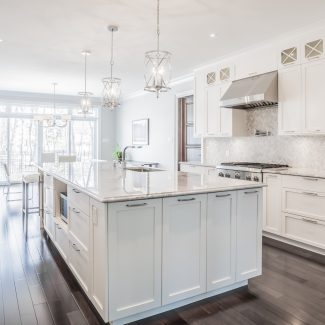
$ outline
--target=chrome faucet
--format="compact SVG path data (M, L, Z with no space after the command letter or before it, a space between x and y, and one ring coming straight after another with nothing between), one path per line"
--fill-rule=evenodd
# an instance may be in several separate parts
M121 166L122 168L126 168L126 151L129 149L142 148L142 146L138 146L130 145L128 146L126 146L123 150L122 155L122 159Z

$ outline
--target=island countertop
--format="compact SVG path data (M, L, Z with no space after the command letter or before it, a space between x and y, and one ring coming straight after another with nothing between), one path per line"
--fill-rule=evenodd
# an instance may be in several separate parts
M91 161L87 162L59 163L37 163L35 164L42 173L51 175L62 182L72 186L101 202L116 202L154 198L158 198L184 195L227 191L234 190L257 188L265 186L265 184L248 181L224 178L213 175L201 175L189 173L165 171L139 172L114 167L112 163L100 161Z

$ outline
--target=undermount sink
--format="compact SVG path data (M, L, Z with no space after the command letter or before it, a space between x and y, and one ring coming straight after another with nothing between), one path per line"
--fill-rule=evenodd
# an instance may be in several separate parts
M134 166L136 167L127 167L124 169L137 172L152 172L163 171L162 169L152 168L144 167L140 166L138 167Z

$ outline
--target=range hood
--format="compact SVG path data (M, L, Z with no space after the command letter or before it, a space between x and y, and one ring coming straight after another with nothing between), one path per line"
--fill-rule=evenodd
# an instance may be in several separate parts
M239 109L244 109L276 105L278 102L278 72L276 71L267 73L234 81L232 83L221 99L220 104L221 107Z

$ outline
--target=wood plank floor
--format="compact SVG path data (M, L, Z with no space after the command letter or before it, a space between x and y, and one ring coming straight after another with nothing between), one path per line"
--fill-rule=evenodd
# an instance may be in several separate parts
M22 225L20 202L13 202L7 203L0 193L0 325L38 324L43 325L51 324L60 325L81 325L86 324L97 325L102 324L89 305L79 286L51 244L43 237L38 228L38 219L36 215L30 215L28 231ZM224 324L228 325L282 325L286 324L297 325L325 325L325 266L279 249L264 245L263 250L263 275L250 281L248 287L216 297L133 323L133 325L179 325L183 324L204 325Z

